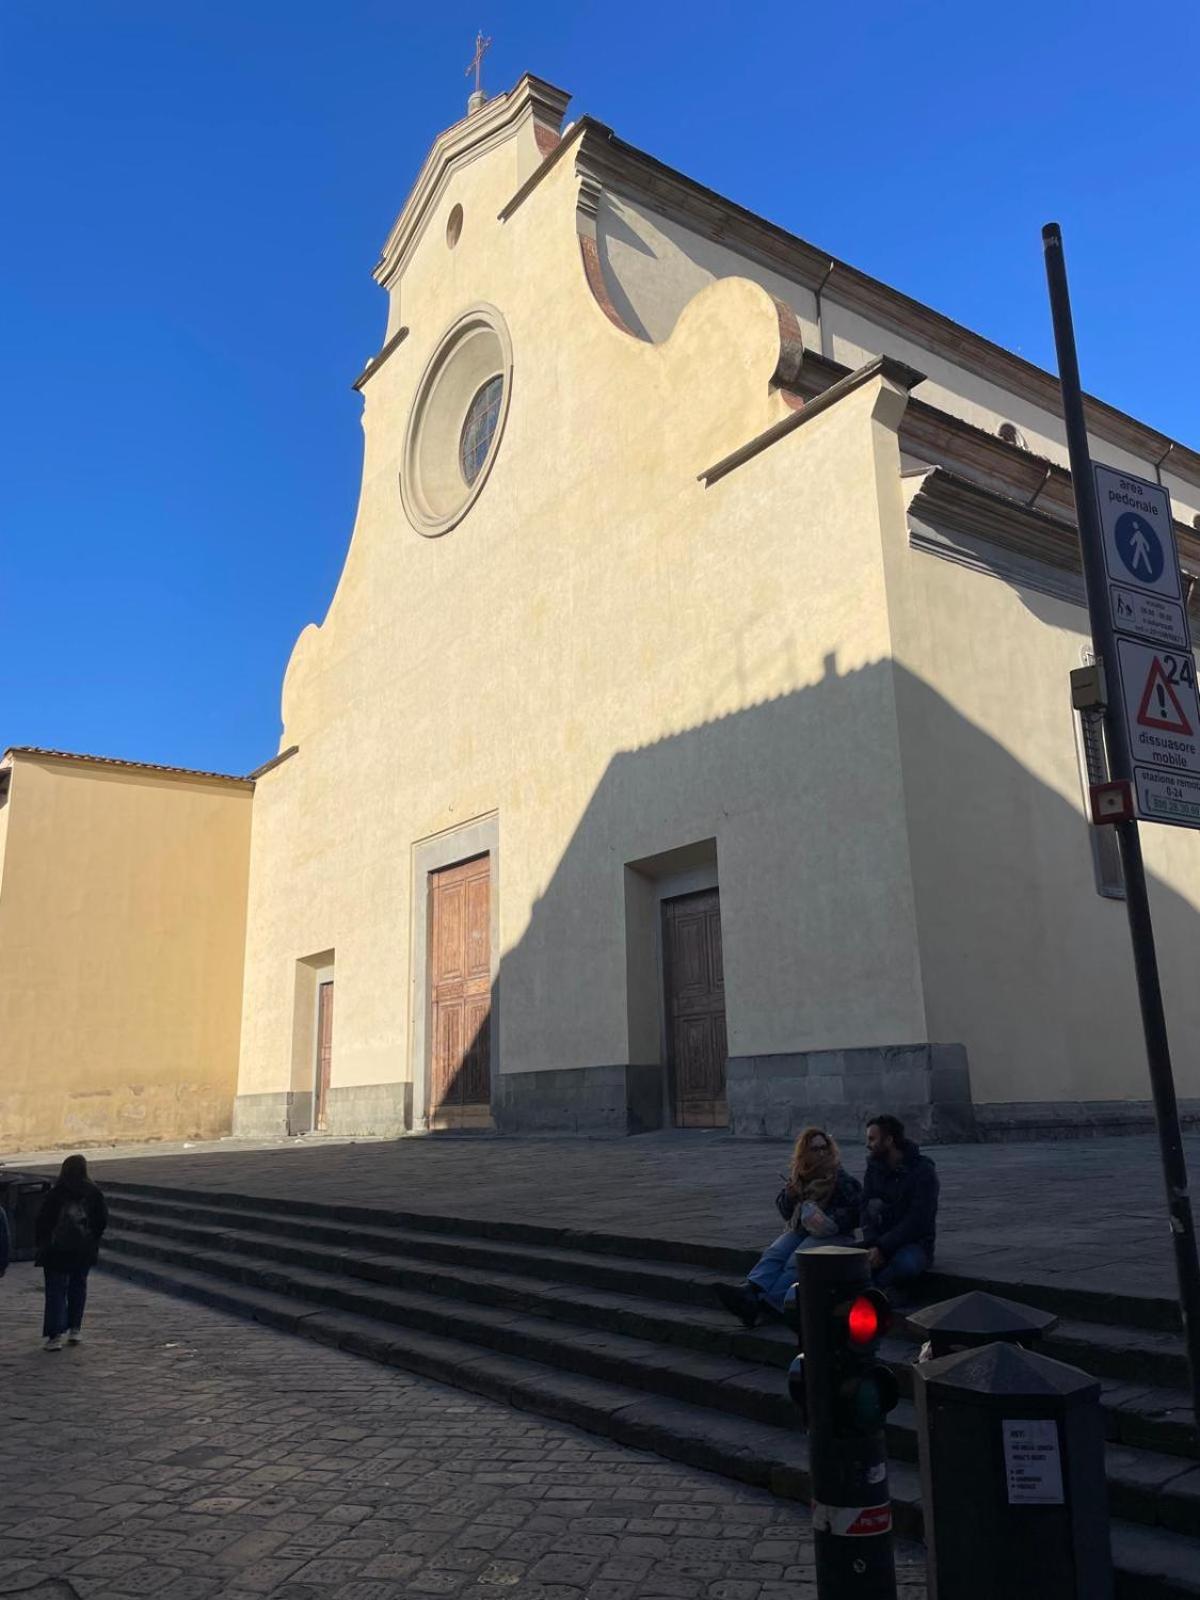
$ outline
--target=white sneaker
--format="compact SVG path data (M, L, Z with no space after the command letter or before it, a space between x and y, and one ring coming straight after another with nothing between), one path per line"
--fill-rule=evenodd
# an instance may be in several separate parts
M61 1351L64 1346L64 1341L63 1336L59 1335L48 1339L45 1346L46 1351L51 1352Z
M67 1337L67 1342L71 1345L78 1345L83 1341L82 1330L77 1328L69 1330Z

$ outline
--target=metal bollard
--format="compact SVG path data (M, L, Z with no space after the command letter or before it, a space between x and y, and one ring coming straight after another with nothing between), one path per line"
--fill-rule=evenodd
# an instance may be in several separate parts
M1043 1336L1057 1326L1058 1318L1054 1315L983 1291L973 1291L923 1308L904 1317L907 1324L926 1335L932 1359L998 1341L1034 1348Z
M12 1260L17 1261L32 1260L36 1253L35 1234L36 1220L46 1194L52 1185L49 1178L10 1170L0 1171L0 1204L8 1213L12 1243Z
M809 1435L811 1490L817 1589L822 1600L895 1600L896 1590L891 1538L892 1519L883 1424L899 1397L892 1372L877 1360L877 1347L891 1320L885 1295L871 1286L865 1250L828 1246L802 1252L798 1258L800 1278L788 1296L787 1318L802 1333L803 1349L789 1371L788 1390L805 1411Z
M1099 1382L1077 1369L1008 1343L992 1343L913 1367L928 1561L929 1600L1107 1600L1113 1591Z

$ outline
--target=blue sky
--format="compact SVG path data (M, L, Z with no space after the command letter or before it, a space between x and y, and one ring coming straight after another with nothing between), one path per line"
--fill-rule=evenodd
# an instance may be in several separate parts
M855 7L784 4L409 4L370 0L6 0L0 11L0 139L5 246L0 256L5 381L0 388L0 744L34 744L231 771L248 771L276 750L280 680L296 634L325 611L345 553L357 497L361 435L351 380L381 341L386 306L369 270L434 135L462 115L476 27L495 36L485 81L498 90L529 69L573 92L569 117L587 111L673 166L1037 362L1054 367L1039 236L1044 220L1064 223L1085 386L1164 431L1200 446L1199 138L1195 113L1200 11L1191 0L1130 6L1015 0L996 6L863 0Z

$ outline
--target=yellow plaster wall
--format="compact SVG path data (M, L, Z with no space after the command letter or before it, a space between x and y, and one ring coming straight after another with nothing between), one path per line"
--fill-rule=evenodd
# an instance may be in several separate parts
M0 893L0 1148L12 1150L128 1139L210 1138L228 1132L236 1080L251 799L250 787L18 755L13 765Z

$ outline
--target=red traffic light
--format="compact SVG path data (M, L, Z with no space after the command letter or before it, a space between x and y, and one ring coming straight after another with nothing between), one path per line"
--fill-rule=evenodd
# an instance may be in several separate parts
M890 1311L883 1296L876 1291L868 1291L855 1297L847 1314L847 1328L851 1342L862 1347L871 1344L885 1333L890 1323Z

